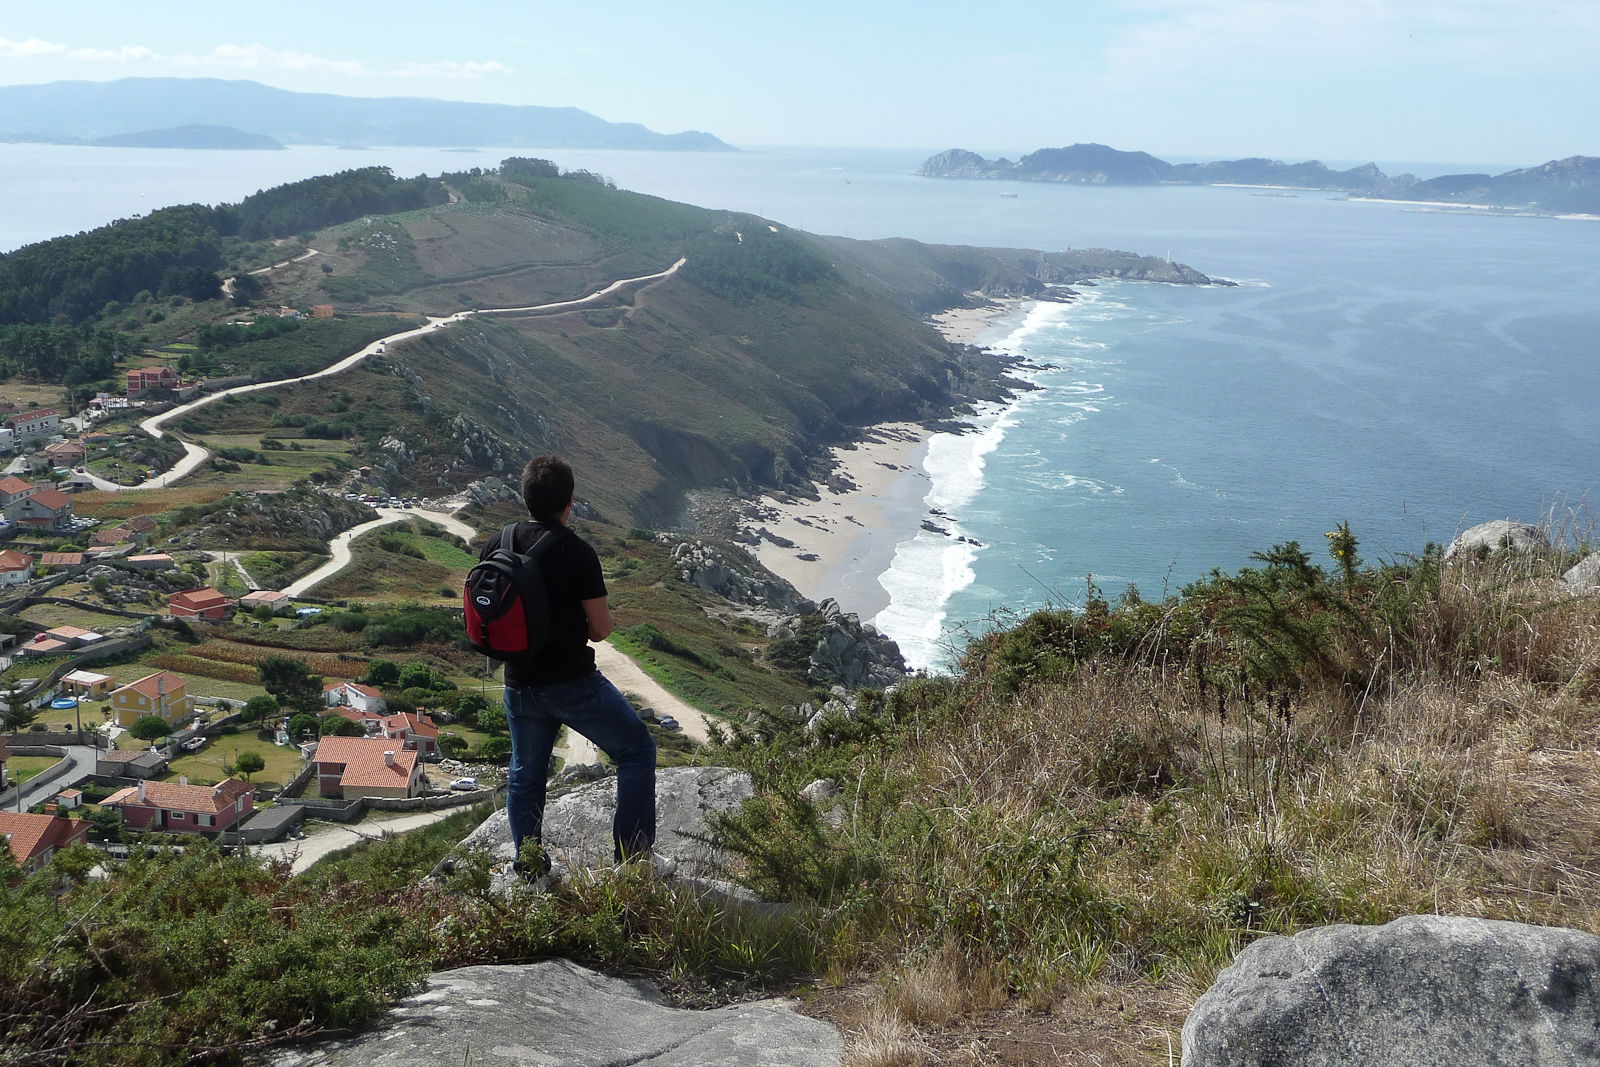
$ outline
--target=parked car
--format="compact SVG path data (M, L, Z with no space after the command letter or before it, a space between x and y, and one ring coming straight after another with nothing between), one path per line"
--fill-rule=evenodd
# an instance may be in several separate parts
M463 777L452 780L449 784L450 790L465 791L471 791L480 788L478 781L475 777Z
M681 728L679 723L674 716L662 714L657 716L657 724L662 728L668 730L680 730Z

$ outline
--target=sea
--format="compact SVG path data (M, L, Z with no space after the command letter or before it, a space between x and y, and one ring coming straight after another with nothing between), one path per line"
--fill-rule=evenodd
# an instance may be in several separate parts
M1116 281L1081 288L1073 303L1038 303L996 323L980 343L1026 358L1031 390L977 412L966 432L935 435L920 457L942 534L910 527L864 602L917 668L946 668L970 635L1039 607L1079 604L1090 593L1161 598L1212 572L1250 565L1252 553L1292 540L1327 563L1325 533L1348 521L1368 562L1404 558L1488 518L1544 521L1579 537L1589 532L1600 470L1600 220L1505 216L1352 199L1333 193L1222 187L1105 187L921 179L912 172L933 149L750 148L736 153L294 148L281 152L212 152L0 144L0 249L84 229L174 203L230 201L282 182L357 166L387 165L403 176L493 166L506 155L534 155L604 174L626 188L696 204L747 211L816 233L1048 249L1107 247L1170 258L1237 285L1199 287ZM1387 172L1442 173L1506 169L1504 165L1378 162Z

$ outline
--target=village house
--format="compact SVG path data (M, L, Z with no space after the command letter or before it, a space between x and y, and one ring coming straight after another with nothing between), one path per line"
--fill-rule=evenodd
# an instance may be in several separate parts
M129 370L126 375L127 395L130 399L140 397L150 390L159 389L175 390L180 383L176 370L170 366L158 366Z
M326 737L319 741L311 757L315 764L319 795L326 798L403 798L419 795L423 786L418 753L401 749L394 741L382 738Z
M71 524L73 517L73 506L70 497L56 489L29 487L32 492L19 496L5 506L4 514L7 519L24 528L55 530Z
M214 786L191 785L182 776L177 784L141 781L138 785L123 789L102 802L102 807L113 807L122 810L125 825L134 830L152 830L170 833L218 833L234 825L254 809L254 789L248 783L229 778Z
M81 669L68 672L60 680L61 690L68 695L84 700L101 700L107 698L113 687L113 677Z
M129 728L141 718L153 715L172 725L193 712L193 704L187 693L187 681L179 675L162 670L115 689L110 694L114 717L118 725Z
M24 583L30 580L33 573L34 561L33 557L13 549L0 550L0 588Z
M44 631L43 636L63 642L70 648L79 648L105 639L103 634L83 628L69 625L60 625Z
M40 409L33 411L12 415L4 419L3 425L14 432L14 448L21 449L37 441L46 440L60 432L60 415L52 409Z
M324 686L324 702L330 707L347 706L361 712L377 715L381 715L385 710L385 700L381 692L369 686L353 682L331 683Z
M0 426L0 454L8 454L14 452L17 446L15 432L8 427Z
M109 750L97 756L95 774L102 777L147 779L157 777L168 772L169 760L157 751L146 749Z
M73 570L85 566L87 561L85 554L80 552L46 552L40 554L37 561L39 566L52 568L56 570Z
M403 749L415 751L423 760L436 759L440 754L438 742L439 730L425 714L400 713L384 718L382 725L383 737L401 742Z
M125 566L136 569L148 571L159 571L172 569L175 565L173 557L166 553L152 553L129 556L122 561Z
M169 614L176 617L193 617L211 620L222 620L231 613L234 603L221 592L208 587L169 594Z
M264 605L274 611L289 604L291 600L289 595L280 591L268 590L254 590L239 598L238 606L241 611L249 612L260 606Z
M89 827L88 821L63 816L13 812L0 812L0 842L4 843L19 866L27 873L34 873L44 866L54 854L77 845L86 844Z
M87 451L81 442L73 440L67 440L46 445L42 450L43 454L50 460L52 465L58 467L73 467L83 463Z
M67 642L48 637L41 632L18 648L18 654L24 656L32 658L67 653L71 651L71 647Z
M13 475L0 475L0 510L9 511L12 504L24 498L32 495L37 489L32 484Z

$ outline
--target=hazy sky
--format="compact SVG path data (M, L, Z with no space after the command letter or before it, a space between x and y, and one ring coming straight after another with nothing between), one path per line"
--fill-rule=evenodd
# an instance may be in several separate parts
M786 4L719 0L583 3L520 0L209 3L70 0L12 5L0 25L0 85L144 75L246 78L289 89L367 96L412 95L491 102L577 106L613 121L636 121L663 132L702 128L736 144L944 147L1013 152L1090 140L1171 157L1218 158L1257 154L1289 159L1441 161L1528 164L1574 154L1600 155L1600 3L1595 0L1068 0L979 3L974 0L808 0Z

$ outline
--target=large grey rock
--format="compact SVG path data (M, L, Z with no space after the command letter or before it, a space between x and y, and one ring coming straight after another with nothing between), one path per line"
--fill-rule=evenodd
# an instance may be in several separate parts
M282 1053L272 1059L272 1067L435 1067L447 1064L470 1064L474 1067L616 1067L647 1063L653 1067L820 1067L842 1062L842 1039L829 1024L800 1015L787 1000L761 1000L701 1012L667 1007L658 991L647 983L607 977L559 959L522 966L474 966L433 975L426 990L402 1001L382 1028L336 1044Z
M1600 586L1600 551L1587 556L1563 574L1563 582L1571 589L1576 592L1590 591Z
M1507 520L1492 520L1474 526L1462 533L1449 545L1443 556L1448 560L1463 552L1480 550L1492 552L1502 549L1511 549L1517 551L1531 551L1549 548L1550 543L1547 531L1538 526Z
M712 815L732 811L753 795L753 782L747 773L727 768L705 767L660 768L657 774L657 851L677 861L680 876L713 877L724 870L723 856L699 839L709 835ZM545 812L543 839L548 852L563 870L610 865L613 859L612 822L615 809L615 776L582 786L550 801ZM490 816L462 842L461 847L488 849L499 862L513 859L511 837L504 809Z
M1408 916L1379 927L1339 925L1306 930L1292 937L1266 937L1245 949L1197 1002L1182 1028L1184 1067L1521 1067L1600 1064L1600 938L1578 931L1488 920L1435 916Z

